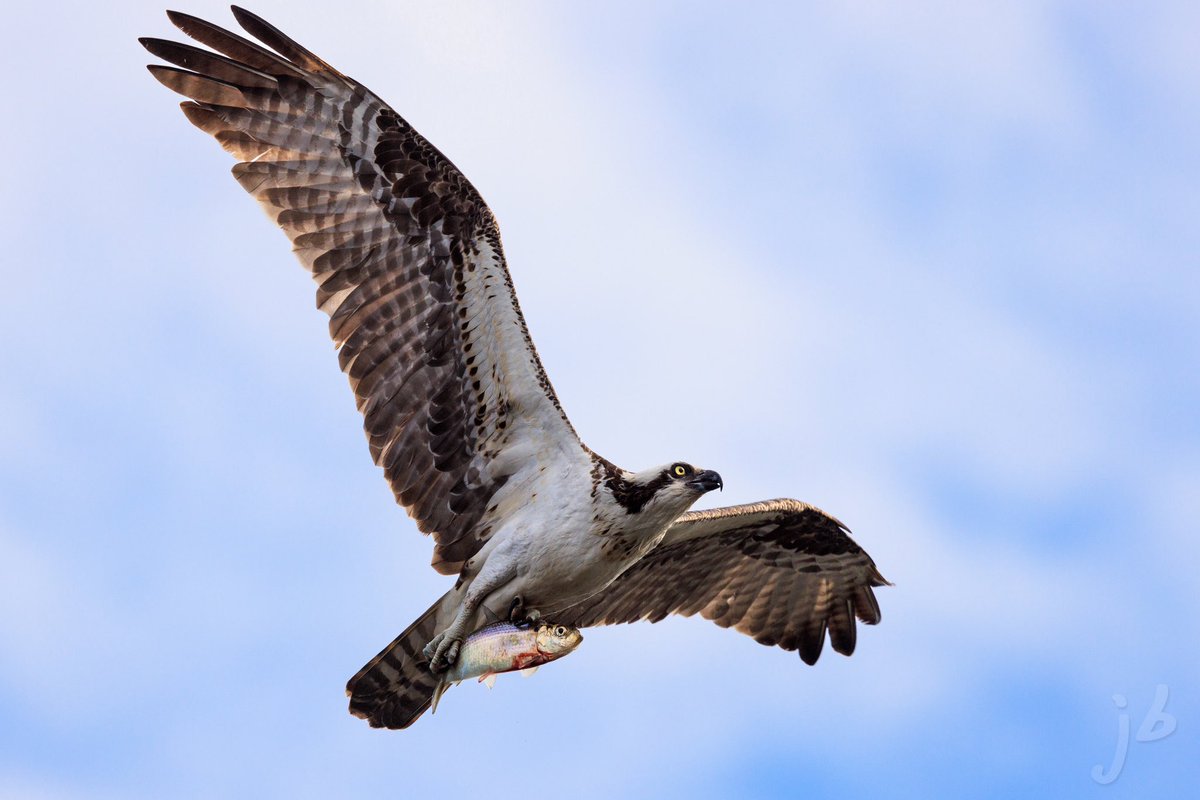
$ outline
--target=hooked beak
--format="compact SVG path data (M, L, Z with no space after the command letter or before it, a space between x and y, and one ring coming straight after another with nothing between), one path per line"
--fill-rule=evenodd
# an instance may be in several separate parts
M711 470L704 470L698 474L687 483L689 487L701 492L708 492L714 489L723 489L723 482L720 475L716 472Z

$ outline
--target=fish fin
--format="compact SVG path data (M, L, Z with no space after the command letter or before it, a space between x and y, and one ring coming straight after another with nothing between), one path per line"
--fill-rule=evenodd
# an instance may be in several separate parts
M451 684L444 679L441 679L435 688L432 698L431 709L431 714L435 714L441 697L449 687Z
M539 667L537 666L533 666L520 670L520 674L524 677L530 677L536 673Z
M484 683L490 689L494 687L496 681L497 675L496 673L488 673L480 677L480 682Z

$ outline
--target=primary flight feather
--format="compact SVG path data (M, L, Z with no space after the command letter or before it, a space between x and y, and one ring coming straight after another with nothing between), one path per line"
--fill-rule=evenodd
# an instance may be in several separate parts
M238 160L233 175L288 235L297 256L317 281L317 306L329 315L330 332L363 417L371 452L399 502L434 541L433 567L457 579L452 589L349 681L350 711L378 727L405 728L427 709L466 637L495 618L550 620L579 627L695 613L816 662L828 631L834 649L849 655L855 646L855 618L872 625L881 618L872 588L887 583L840 523L811 506L787 499L688 514L696 499L722 485L719 474L679 462L635 472L620 469L580 442L557 399L529 336L504 259L496 220L473 186L445 157L378 97L258 17L234 6L234 18L262 45L187 14L167 12L175 26L212 50L159 39L141 39L148 51L173 65L148 67L161 83L190 99L181 106L190 122L211 135Z

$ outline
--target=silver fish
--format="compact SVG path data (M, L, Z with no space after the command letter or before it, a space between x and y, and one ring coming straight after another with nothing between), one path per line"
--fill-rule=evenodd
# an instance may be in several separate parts
M452 685L469 678L475 677L491 686L497 674L519 670L528 676L539 666L567 655L579 645L583 637L577 627L544 623L518 626L508 622L499 622L485 626L466 638L456 660L442 676L433 695L431 712L435 712L441 696Z

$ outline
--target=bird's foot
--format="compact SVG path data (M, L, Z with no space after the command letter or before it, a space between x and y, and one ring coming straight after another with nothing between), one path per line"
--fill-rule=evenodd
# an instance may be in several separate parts
M524 598L520 595L516 595L511 602L509 613L509 621L514 624L519 624L523 622L525 618L524 607Z
M460 636L451 635L449 630L438 635L424 648L423 653L429 662L429 668L431 672L438 673L446 671L457 659L462 641Z
M535 609L527 610L524 603L524 599L521 595L517 595L512 602L509 613L509 621L514 624L519 625L529 625L536 624L541 618L541 612Z
M427 661L432 662L438 647L445 636L445 633L439 633L423 648L423 654Z

